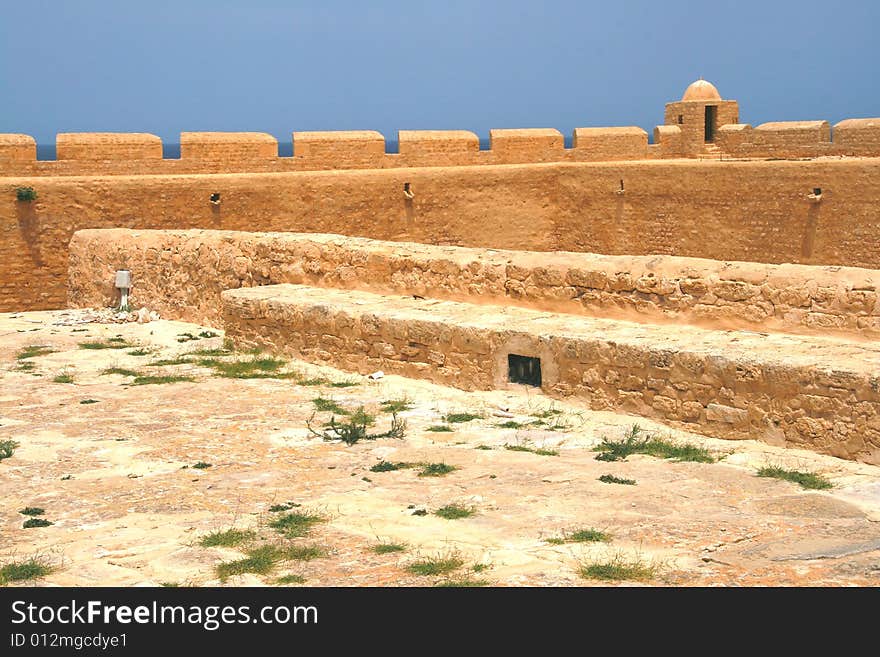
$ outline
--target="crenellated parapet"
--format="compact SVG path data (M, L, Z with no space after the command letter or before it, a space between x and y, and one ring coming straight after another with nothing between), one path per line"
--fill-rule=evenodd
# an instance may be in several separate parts
M163 156L163 147L161 139L156 135L145 133L61 133L56 136L56 160L71 160L92 162L99 161L128 160L161 160Z
M792 121L788 122L772 122L759 125L755 128L747 124L734 124L722 126L719 131L718 146L725 154L736 157L771 158L775 157L794 158L805 158L836 154L835 144L831 141L831 127L827 121Z
M280 172L342 169L381 169L411 167L430 167L631 160L648 158L647 134L639 127L612 127L608 128L578 128L574 131L572 148L566 148L563 134L555 129L494 129L490 131L489 149L481 149L480 139L475 133L464 130L403 130L398 133L398 153L388 153L385 136L374 130L333 131L298 131L292 133L293 157L278 157L278 139L269 134L256 132L183 132L180 136L180 158L163 158L163 144L159 136L143 133L62 133L56 139L57 160L37 161L35 140L28 135L0 134L0 176L59 175L106 175Z
M32 136L21 134L0 134L0 167L5 167L14 168L15 165L20 164L26 165L36 160L36 142Z
M211 163L262 161L270 161L278 157L278 142L274 137L266 133L254 132L183 132L180 136L180 158L185 161Z
M56 138L57 160L38 161L35 139L24 134L0 134L0 176L172 175L183 174L250 173L503 165L628 161L689 158L730 159L808 159L825 156L856 157L880 157L880 118L847 119L832 127L824 120L763 123L757 126L739 122L739 102L722 98L716 87L702 78L689 86L680 100L666 104L664 124L654 128L652 144L642 127L575 127L569 148L562 133L555 128L491 129L487 149L476 133L465 130L402 130L397 133L398 152L388 146L384 135L374 130L302 131L292 132L292 157L279 157L279 142L273 135L259 132L183 132L180 136L180 158L163 158L163 142L158 136L144 133L61 133Z

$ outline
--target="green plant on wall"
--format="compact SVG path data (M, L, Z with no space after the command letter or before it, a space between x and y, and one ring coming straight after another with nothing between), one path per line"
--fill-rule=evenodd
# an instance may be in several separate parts
M37 193L33 187L26 186L22 186L15 189L16 197L17 200L23 202L31 202L37 199Z

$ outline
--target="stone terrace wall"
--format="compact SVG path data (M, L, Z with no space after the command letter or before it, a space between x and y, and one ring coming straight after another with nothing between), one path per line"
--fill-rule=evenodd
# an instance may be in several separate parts
M77 231L70 244L69 302L73 306L105 306L115 304L114 271L130 268L133 280L131 304L148 306L171 318L218 325L222 290L280 283L303 283L316 286L366 290L483 303L507 304L562 312L655 322L689 323L709 327L831 334L872 338L880 337L880 306L877 302L880 271L852 268L733 263L665 256L609 256L576 253L507 251L388 242L332 235L191 230L187 231L136 231L119 229Z
M469 389L492 389L506 385L508 353L541 358L542 388L548 395L581 397L595 409L636 413L721 438L762 440L777 445L795 445L840 457L880 463L880 383L876 375L880 353L873 345L857 346L833 340L782 335L730 334L682 326L665 330L628 323L586 318L572 323L563 316L510 307L492 307L486 312L468 304L283 285L225 291L222 296L224 329L237 348L257 347L366 374L378 370Z

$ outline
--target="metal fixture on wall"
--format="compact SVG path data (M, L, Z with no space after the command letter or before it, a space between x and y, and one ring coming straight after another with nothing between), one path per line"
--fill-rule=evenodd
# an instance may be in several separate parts
M128 298L131 285L131 274L130 270L117 270L115 276L115 287L120 290L120 301L119 310L126 312L129 310Z

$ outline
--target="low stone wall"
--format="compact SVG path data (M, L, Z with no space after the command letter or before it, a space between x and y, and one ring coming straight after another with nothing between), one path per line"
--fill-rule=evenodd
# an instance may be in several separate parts
M583 397L595 409L632 412L721 438L753 438L780 445L791 444L842 457L880 464L880 350L867 342L861 345L814 337L729 333L684 326L670 327L588 318L573 322L565 316L506 306L479 307L471 304L288 285L229 290L222 294L225 335L239 348L258 347L366 374L378 370L469 389L490 389L507 385L509 354L541 359L542 389L549 395Z
M478 303L508 304L552 311L660 323L686 323L713 328L739 328L875 338L880 334L880 304L876 303L880 271L854 268L734 263L667 256L610 256L593 254L510 251L389 242L332 235L195 230L143 231L112 229L78 231L70 243L69 304L75 307L103 306L115 304L114 271L130 268L133 280L131 303L157 310L165 317L216 325L220 322L220 293L227 289L283 283L302 283L318 286L405 294Z

